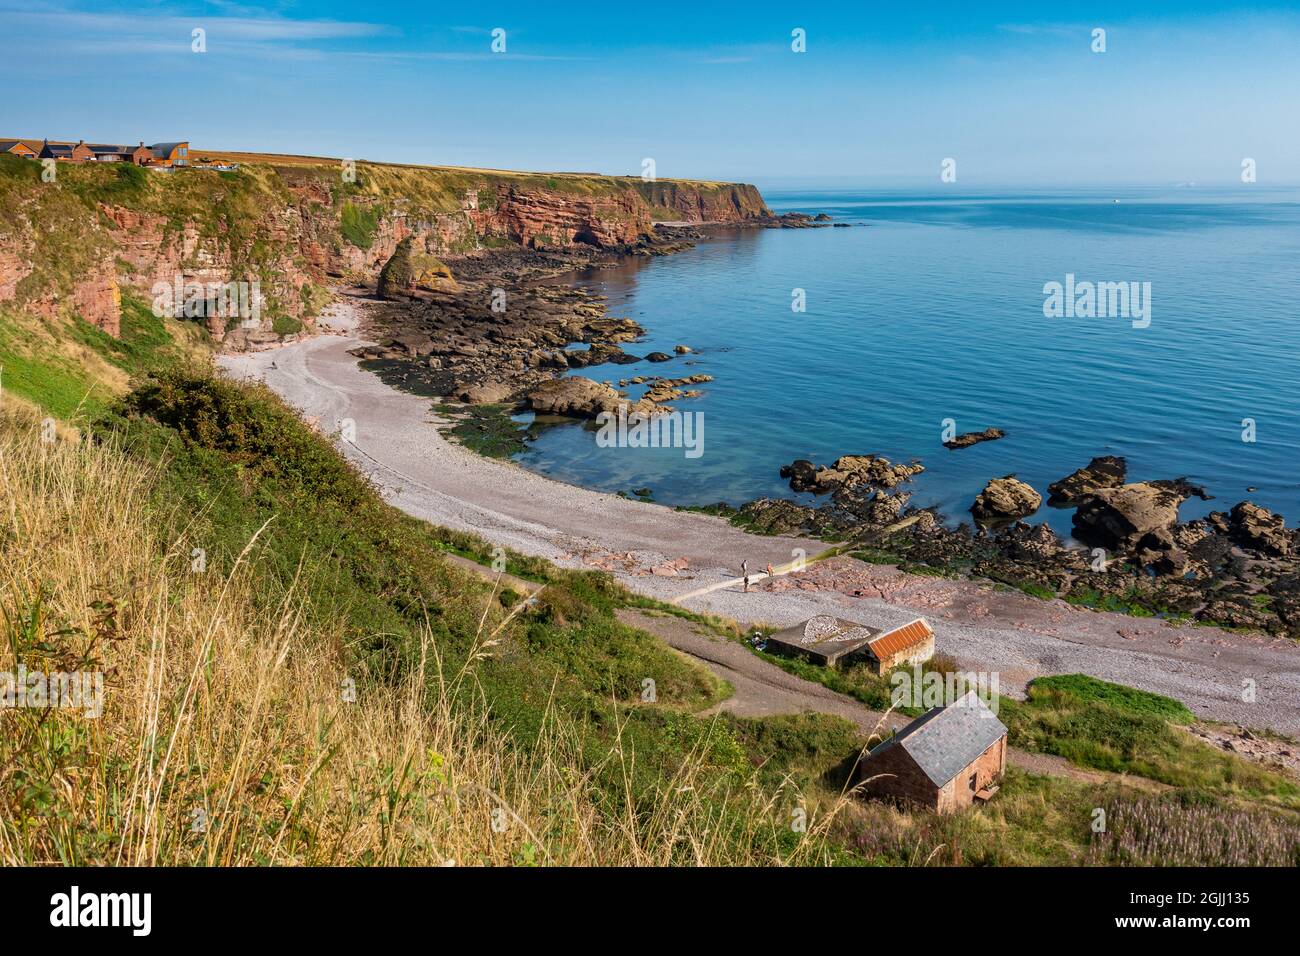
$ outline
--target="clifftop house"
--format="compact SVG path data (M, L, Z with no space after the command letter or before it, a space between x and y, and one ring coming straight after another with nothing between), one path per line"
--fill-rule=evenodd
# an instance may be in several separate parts
M142 141L136 146L113 144L88 144L83 140L72 142L63 141L10 139L0 141L0 153L7 153L33 159L51 159L74 162L127 162L139 166L166 168L186 167L190 165L188 141L161 143L148 146Z
M934 632L924 619L919 618L898 627L887 629L875 628L827 615L817 615L801 623L781 630L770 636L767 641L767 650L771 653L808 660L819 665L831 667L860 662L867 662L876 673L883 673L900 666L921 663L933 656L935 647Z
M994 796L1006 765L1007 729L974 691L951 704L931 709L870 751L857 767L857 778L866 794L916 804L940 813L947 813Z
M22 140L0 140L0 153L12 154L26 158L33 159L37 158L38 150Z

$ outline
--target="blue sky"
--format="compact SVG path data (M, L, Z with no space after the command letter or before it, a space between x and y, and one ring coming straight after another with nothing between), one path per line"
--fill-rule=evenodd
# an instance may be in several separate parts
M959 182L972 186L1201 183L1236 184L1243 157L1256 159L1260 185L1300 182L1300 12L1282 7L1151 3L651 3L361 3L332 0L265 3L41 0L0 0L0 53L22 69L7 71L0 134L133 142L187 138L196 146L503 168L639 173L643 157L654 157L659 176L747 180L764 185L830 183L901 186L937 182L942 159L956 158ZM791 30L806 30L807 52L791 52ZM1091 52L1093 28L1106 29L1106 53ZM206 53L191 52L191 31L206 30ZM506 52L491 52L494 28L505 29Z

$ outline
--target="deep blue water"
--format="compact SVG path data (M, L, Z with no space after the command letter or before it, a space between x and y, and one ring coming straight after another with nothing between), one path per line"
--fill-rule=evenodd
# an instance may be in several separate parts
M914 481L914 504L939 505L950 518L962 518L988 478L1014 473L1046 495L1046 486L1103 453L1126 456L1132 480L1187 476L1219 499L1185 504L1185 518L1248 498L1300 520L1300 192L1265 192L1246 185L1237 190L1178 189L1036 194L768 193L773 209L828 213L854 228L727 231L684 253L585 275L578 280L609 295L612 314L632 316L649 330L645 341L626 347L637 355L686 343L698 352L670 363L596 367L584 374L611 381L642 374L715 376L702 398L675 407L705 413L704 455L688 460L679 449L598 448L592 432L573 425L550 429L519 458L524 465L562 480L611 492L649 486L663 504L740 503L762 495L791 495L777 469L796 457L827 463L842 454L879 453L896 460L919 458L928 470ZM1138 330L1125 318L1045 318L1043 285L1071 273L1079 280L1151 282L1151 326ZM958 451L941 447L941 422L951 417L961 432L999 426L1009 437ZM1045 507L1034 518L1068 532L1070 514ZM791 312L794 288L806 289L807 312ZM1256 420L1257 442L1242 442L1242 419Z

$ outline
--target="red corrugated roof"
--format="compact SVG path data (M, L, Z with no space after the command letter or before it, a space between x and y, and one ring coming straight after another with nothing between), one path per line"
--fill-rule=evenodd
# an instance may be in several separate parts
M924 619L919 618L913 621L883 633L868 642L869 647L878 660L889 658L904 650L918 646L933 637L934 632Z

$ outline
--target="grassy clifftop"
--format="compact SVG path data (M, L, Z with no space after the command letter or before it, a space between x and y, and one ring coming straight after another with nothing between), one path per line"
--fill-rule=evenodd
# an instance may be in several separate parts
M757 188L749 184L691 179L659 179L648 181L639 176L619 176L594 173L556 172L533 172L464 167L429 166L359 161L356 165L362 185L358 191L382 200L403 197L417 201L417 208L432 213L457 211L465 194L485 186L495 192L499 187L529 192L552 191L580 197L614 197L633 189L651 208L666 208L681 200L718 209L729 207L739 211L741 217L758 217L770 214ZM287 180L302 182L307 180L332 181L338 178L343 159L194 149L194 156L229 163L250 164L272 168Z

